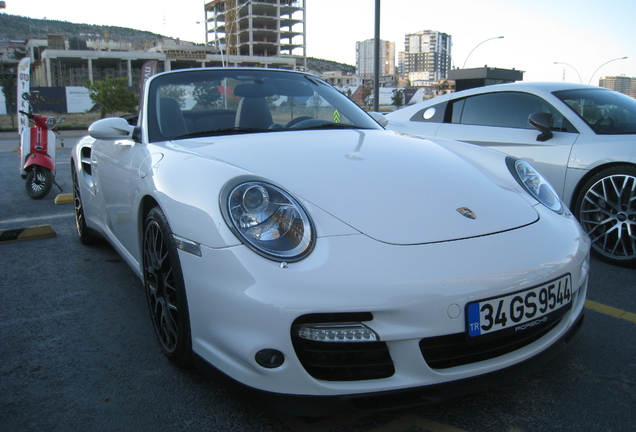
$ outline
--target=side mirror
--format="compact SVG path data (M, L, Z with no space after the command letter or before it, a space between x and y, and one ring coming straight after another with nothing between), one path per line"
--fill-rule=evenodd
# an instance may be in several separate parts
M542 133L537 137L537 141L545 142L553 137L552 128L554 120L554 116L552 114L544 112L537 112L529 115L528 121L530 125Z
M383 114L378 112L372 111L373 112L368 112L368 113L380 126L385 127L387 126L389 122Z
M135 127L129 124L125 118L107 118L105 119L99 120L93 123L89 127L88 132L91 137L98 139L112 140L123 139L128 139L135 140L136 136L135 131Z

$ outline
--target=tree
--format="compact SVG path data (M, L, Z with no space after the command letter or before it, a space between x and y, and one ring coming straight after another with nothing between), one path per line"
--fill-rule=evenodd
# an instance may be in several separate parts
M160 98L170 98L176 100L181 108L185 108L186 104L186 91L184 87L180 85L176 85L170 84L171 85L164 86L160 88L159 93Z
M197 103L196 107L200 109L207 109L214 108L218 104L221 99L221 95L218 90L218 87L209 83L204 83L202 84L196 84L193 93L194 98Z
M373 104L373 88L366 86L362 86L361 89L361 98L363 103L370 109Z
M447 93L450 89L450 83L446 79L442 80L438 83L437 95L443 95Z
M395 105L398 110L403 106L404 102L404 90L395 89L393 92L392 100L392 104Z
M16 85L16 75L15 71L8 71L11 73L6 73L0 74L0 85L4 94L6 103L7 111L10 115L12 127L15 127L15 112L9 107L16 105L16 94L17 90Z
M106 78L105 80L92 82L86 81L85 86L88 88L90 97L93 102L101 107L100 118L104 118L109 114L120 112L133 113L137 111L138 98L135 94L129 91L127 87L127 78Z

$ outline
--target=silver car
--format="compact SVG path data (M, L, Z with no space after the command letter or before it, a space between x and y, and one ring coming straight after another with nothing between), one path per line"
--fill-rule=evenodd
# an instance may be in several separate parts
M488 86L448 94L416 104L386 115L387 128L404 133L453 139L495 149L528 161L550 181L566 205L570 207L592 240L593 249L600 258L617 265L636 266L636 100L618 92L598 87L565 83L515 83Z

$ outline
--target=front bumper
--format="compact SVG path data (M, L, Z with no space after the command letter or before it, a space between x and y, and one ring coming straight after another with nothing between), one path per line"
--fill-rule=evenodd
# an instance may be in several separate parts
M311 255L302 261L284 266L258 256L243 246L220 249L202 248L201 258L180 251L190 313L193 348L200 366L209 364L241 384L264 394L277 393L284 399L288 397L346 400L367 400L372 396L405 392L450 394L449 388L481 376L502 375L522 364L533 365L547 353L563 347L580 321L587 289L589 241L574 220L548 214L537 223L504 233L452 242L409 246L386 245L360 235L319 238ZM466 328L465 307L471 301L508 294L542 284L568 273L572 276L573 296L571 309L540 337L519 348L495 357L444 369L433 368L427 364L420 347L422 339L464 333ZM368 314L373 315L366 325L379 335L389 353L394 373L373 379L335 380L318 379L309 373L297 355L291 333L292 325L301 317L314 314ZM264 368L255 361L256 352L273 348L285 356L284 364L275 368Z
M302 396L262 391L242 384L222 373L199 356L195 354L195 365L210 376L220 381L242 397L262 407L283 415L296 416L331 416L342 415L354 412L375 412L416 406L439 402L445 400L486 390L519 379L524 375L538 369L567 347L582 326L584 319L582 312L573 326L547 349L529 359L503 369L453 382L395 390L360 394L327 396Z

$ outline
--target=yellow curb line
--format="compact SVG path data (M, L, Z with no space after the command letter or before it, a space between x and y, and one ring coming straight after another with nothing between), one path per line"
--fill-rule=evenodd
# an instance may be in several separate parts
M73 201L73 195L72 193L69 193L65 194L58 194L55 199L54 203L57 204L65 204L72 203Z
M0 230L0 243L6 243L27 240L40 239L45 238L56 237L56 233L50 225L40 225L27 228Z
M590 300L585 300L585 307L592 310L611 316L616 318L623 319L632 323L636 323L636 314L629 312L616 308L598 303Z

